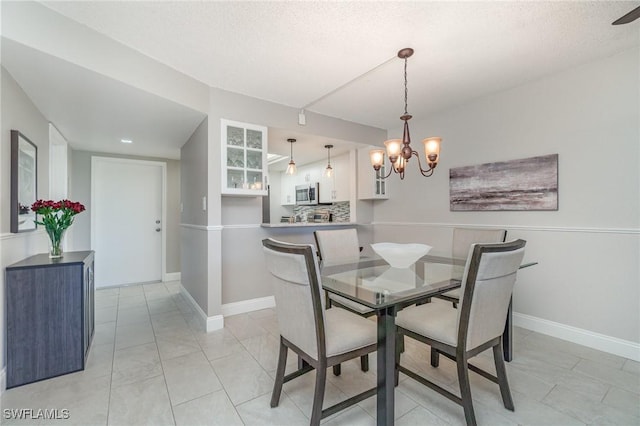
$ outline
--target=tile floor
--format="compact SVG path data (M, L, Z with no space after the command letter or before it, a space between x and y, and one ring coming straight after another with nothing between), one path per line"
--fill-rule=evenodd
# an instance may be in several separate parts
M2 424L155 425L308 425L310 415L314 377L313 372L287 383L278 408L270 409L269 403L275 370L278 345L277 323L274 311L270 309L225 318L225 329L208 334L200 330L190 304L180 295L178 282L123 287L96 291L96 329L87 367L84 371L8 390L2 394ZM478 422L482 425L640 425L640 363L521 329L515 328L515 359L506 366L517 411L511 412L503 408L497 386L471 373L472 391ZM462 408L403 375L396 391L396 425L461 425L465 422ZM375 354L371 371L362 374L357 360L344 364L340 378L329 373L325 407L375 385ZM456 390L455 366L443 357L439 369L430 368L428 347L408 340L402 362L450 389ZM375 425L375 400L371 398L323 421L327 425ZM8 410L16 408L69 410L67 420L19 420L7 418ZM482 354L475 359L478 365L493 371L492 359ZM295 369L295 357L289 356L288 370Z

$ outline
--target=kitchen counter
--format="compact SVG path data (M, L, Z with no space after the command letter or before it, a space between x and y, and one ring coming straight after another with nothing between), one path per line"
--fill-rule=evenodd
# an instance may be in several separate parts
M261 227L268 228L293 228L316 227L329 227L352 226L356 226L358 223L350 222L298 222L294 223L265 223L261 224Z

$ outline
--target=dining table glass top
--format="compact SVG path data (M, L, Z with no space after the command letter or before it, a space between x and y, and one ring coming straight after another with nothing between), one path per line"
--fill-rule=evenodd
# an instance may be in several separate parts
M447 291L460 286L466 260L447 257L427 255L408 268L393 268L381 258L363 258L356 263L334 263L321 265L322 284L324 289L371 308L376 309L407 303L412 303Z

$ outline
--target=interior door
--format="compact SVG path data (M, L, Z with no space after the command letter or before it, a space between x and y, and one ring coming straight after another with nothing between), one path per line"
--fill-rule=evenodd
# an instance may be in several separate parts
M92 158L92 246L95 251L95 286L100 287L158 281L162 280L162 235L165 229L162 216L164 169L165 163L97 157Z

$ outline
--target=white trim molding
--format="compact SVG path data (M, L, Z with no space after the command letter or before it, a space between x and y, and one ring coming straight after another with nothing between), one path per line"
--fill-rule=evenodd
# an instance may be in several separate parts
M460 227L481 228L502 228L512 230L539 231L552 232L566 232L589 233L633 234L640 234L640 229L636 228L609 228L591 227L587 228L569 227L530 226L524 225L485 224L436 223L420 222L372 222L371 225L380 226L394 226L417 227L421 226L428 227L433 227L456 228Z
M180 226L185 228L198 230L205 231L221 231L224 227L220 225L201 225L189 224L181 223Z
M5 240L17 238L26 238L33 237L46 236L46 234L44 230L40 230L44 228L40 228L34 232L7 233L4 233L0 234L0 240Z
M181 272L168 272L164 274L163 278L163 282L175 281L179 281L181 278Z
M275 300L274 296L268 296L266 297L258 298L229 303L222 305L222 313L224 317L229 316L275 307Z
M1 397L3 392L6 391L6 367L1 370L0 371L0 397Z
M249 229L262 228L262 224L234 224L230 225L223 225L224 230L225 229Z
M207 333L214 331L223 329L224 327L224 319L223 315L216 315L211 317L207 317L205 325L205 329Z
M514 312L513 315L513 325L571 342L640 362L640 344L633 342L601 334L548 320Z
M199 305L193 298L190 293L186 290L182 284L180 284L180 291L183 296L189 301L200 318L201 324L207 333L210 332L222 329L224 328L224 320L223 315L217 315L209 317L206 314Z

